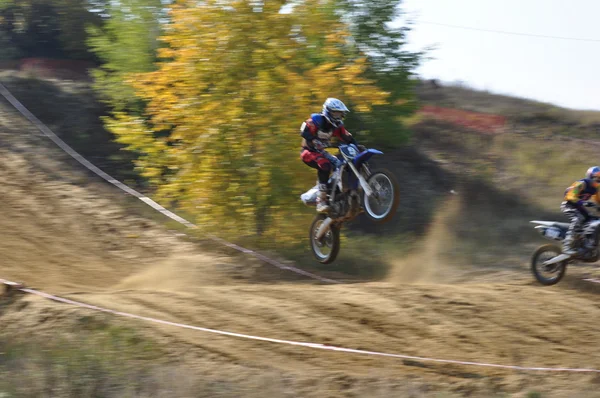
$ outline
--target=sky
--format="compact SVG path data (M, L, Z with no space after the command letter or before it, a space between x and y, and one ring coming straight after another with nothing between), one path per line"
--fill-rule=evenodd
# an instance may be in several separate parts
M600 110L600 0L403 0L402 7L404 14L398 22L405 26L408 20L412 21L412 30L409 34L407 49L418 50L433 45L437 47L428 54L435 59L425 61L417 71L420 76L427 79L436 78L443 82L462 81L471 87L496 93L532 99L568 108ZM473 28L546 36L555 36L595 40L591 41L536 37L468 30L436 25L431 23L447 24Z

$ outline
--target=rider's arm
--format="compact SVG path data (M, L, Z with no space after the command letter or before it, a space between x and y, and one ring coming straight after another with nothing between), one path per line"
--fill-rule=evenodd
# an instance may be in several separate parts
M343 141L348 144L353 144L357 145L357 143L355 139L350 132L347 131L343 125L339 127L333 132L334 136L339 138Z
M313 141L317 138L316 134L318 130L317 126L314 123L311 119L309 119L303 123L301 127L301 132L300 134L303 138L302 146L310 150L317 151L318 149Z
M564 200L568 201L570 203L577 208L579 212L581 212L584 216L588 217L589 213L587 211L584 207L580 195L585 190L586 186L585 181L578 181L574 183L567 189Z
M566 190L564 200L569 202L575 205L577 205L580 199L580 195L581 193L585 188L585 182L583 181L576 181Z

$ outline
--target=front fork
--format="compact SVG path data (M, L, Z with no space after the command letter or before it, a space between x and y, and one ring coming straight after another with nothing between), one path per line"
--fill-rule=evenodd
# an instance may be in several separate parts
M369 184L369 189L371 189L372 193L371 195L367 194L368 197L374 194L376 200L380 200L379 195L381 191L381 187L379 183L375 180L374 180L370 183L375 185L375 191L374 193ZM364 174L365 185L367 181L372 174L369 168L367 163L364 163L361 168L361 170Z
M372 175L370 174L372 174L368 166L368 162L367 164L366 162L362 164L362 167L361 167L364 172L366 180L367 179Z
M363 173L359 172L353 163L346 163L353 171L358 178L361 185L369 197L373 192L369 186L366 181L372 174L367 164L365 162L361 167ZM334 220L330 217L327 217L321 225L318 230L316 236L316 240L321 240L328 230L329 230L330 226ZM332 184L332 191L331 195L330 200L333 201L335 194L335 188L338 182L334 177ZM343 169L337 170L338 174L338 178L342 178Z
M319 242L327 232L329 230L331 223L332 225L333 220L331 217L327 217L320 226L317 232L316 237L316 238Z
M368 185L366 180L370 176L370 172L366 166L364 167L362 166L360 167L366 170L365 174L367 174L366 178L363 175L352 162L348 162L349 167L352 169L359 181L360 185L368 197L372 196L373 195L373 191L369 185Z

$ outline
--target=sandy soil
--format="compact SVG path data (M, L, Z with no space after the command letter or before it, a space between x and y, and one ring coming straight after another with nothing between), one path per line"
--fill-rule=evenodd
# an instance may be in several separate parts
M548 289L532 282L525 259L510 259L493 269L479 269L450 261L442 253L453 242L444 227L446 217L438 218L419 252L390 260L393 269L388 279L378 282L326 285L291 275L243 256L232 257L225 251L208 251L134 212L124 194L84 170L41 135L4 102L0 101L0 253L0 278L21 281L34 288L73 299L114 309L198 326L254 335L419 356L523 366L600 368L600 351L598 325L600 288L580 280L590 269L570 269L564 282ZM437 396L436 391L450 392L459 396L524 396L531 391L541 391L544 397L595 396L600 377L594 374L520 371L396 359L316 350L220 336L114 317L114 321L133 325L163 344L173 357L209 377L228 377L249 381L272 375L269 383L286 385L289 395L265 392L266 396ZM90 312L27 295L0 313L0 322L8 328L44 331ZM456 202L451 199L442 215L457 211Z

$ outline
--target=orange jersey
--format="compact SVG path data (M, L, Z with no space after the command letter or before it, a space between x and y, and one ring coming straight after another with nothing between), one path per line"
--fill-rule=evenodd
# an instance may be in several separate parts
M565 190L564 200L575 203L580 200L587 201L592 200L600 204L600 196L597 188L593 187L591 180L587 179L582 179L575 182Z

